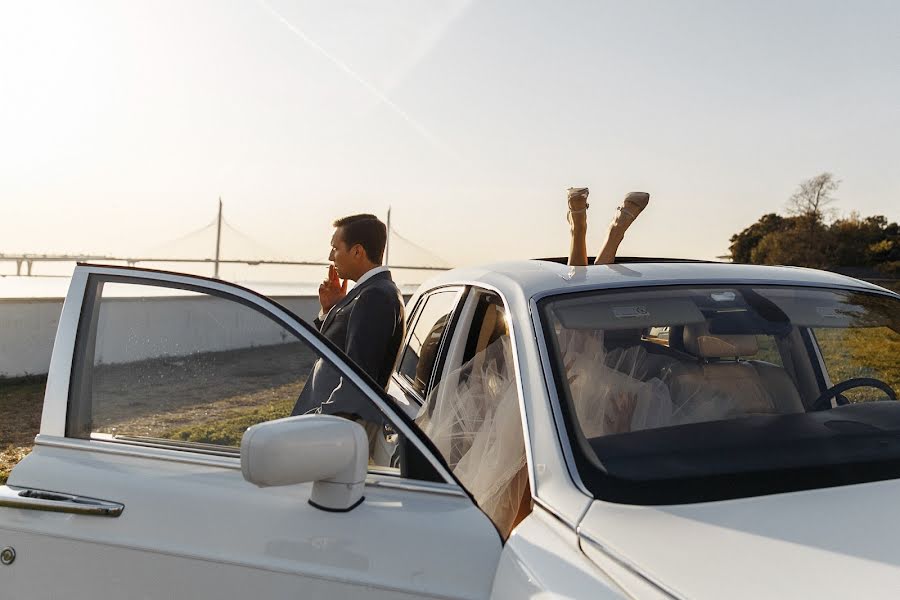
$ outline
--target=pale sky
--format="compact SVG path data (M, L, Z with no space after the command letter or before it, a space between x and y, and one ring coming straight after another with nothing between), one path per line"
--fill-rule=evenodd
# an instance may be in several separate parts
M837 210L900 217L900 3L892 1L623 1L545 2L457 0L158 0L96 1L0 0L0 252L94 252L132 255L180 247L169 242L212 222L221 195L229 222L259 245L232 239L224 254L266 253L278 258L325 260L333 218L356 212L385 214L390 204L397 231L455 265L566 253L565 187L591 187L589 246L595 249L619 199L629 190L649 190L653 200L622 246L621 254L709 258L726 253L729 237L767 212L780 211L800 181L827 170L842 179ZM397 244L395 260L425 261Z

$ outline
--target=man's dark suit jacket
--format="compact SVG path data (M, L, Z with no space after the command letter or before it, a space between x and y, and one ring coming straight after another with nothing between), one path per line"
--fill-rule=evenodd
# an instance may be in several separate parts
M328 312L323 321L313 321L323 335L342 350L382 387L387 387L405 331L403 298L389 272L383 272L373 276L355 287ZM294 408L292 415L312 413L354 415L368 421L379 423L383 420L381 413L348 382L344 383L338 372L320 358L315 364L307 382Z

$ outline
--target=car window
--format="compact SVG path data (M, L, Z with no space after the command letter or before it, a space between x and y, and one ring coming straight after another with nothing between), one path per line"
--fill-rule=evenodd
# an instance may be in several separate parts
M897 358L900 354L900 334L887 327L872 326L852 328L812 328L821 353L825 369L832 385L836 385L853 378L873 378L885 382L895 390L900 390L900 369L897 365ZM861 387L844 392L844 396L853 402L868 401L880 399L884 395L880 390L870 387Z
M900 331L896 298L859 292L794 287L738 285L586 292L541 300L541 312L564 419L568 420L580 473L598 497L631 502L687 502L799 489L791 486L848 483L846 463L896 460L893 445L881 442L900 428L900 404L893 402L900 390ZM822 477L813 482L782 474L816 468ZM888 471L864 475L860 468L859 477L885 478L897 475ZM831 382L820 375L820 356Z
M502 300L493 293L478 294L470 324L461 323L454 344L465 343L462 355L452 351L443 378L430 392L416 422L442 455L453 472L505 538L530 509L524 440L508 319Z
M325 402L344 400L363 403L382 415L368 397L311 345L265 313L233 299L192 291L131 283L105 282L87 326L82 324L78 338L82 359L77 361L75 392L68 429L70 436L225 455L237 455L244 431L253 424L289 416L300 394L317 393ZM399 474L396 447L401 440L385 418L376 428L366 428L370 441L370 464ZM314 371L316 386L310 384Z
M775 337L770 335L755 335L758 348L757 352L754 358L760 361L764 361L782 367L784 366ZM670 332L671 328L668 326L653 326L655 327L646 328L641 338L642 342L645 342L670 349Z
M460 293L457 289L432 293L423 300L402 355L398 371L420 396L424 396L432 374L440 345Z

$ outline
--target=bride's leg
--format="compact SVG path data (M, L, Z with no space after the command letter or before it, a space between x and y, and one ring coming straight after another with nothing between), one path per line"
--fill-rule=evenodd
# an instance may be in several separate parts
M618 248L624 238L625 233L632 223L648 204L649 200L649 194L642 192L631 192L626 197L622 204L618 207L616 215L608 228L606 239L593 264L610 264L614 262Z
M587 188L568 188L568 218L570 226L570 249L568 266L588 266L586 243L586 237L587 223L586 212L588 205L587 200L588 192Z

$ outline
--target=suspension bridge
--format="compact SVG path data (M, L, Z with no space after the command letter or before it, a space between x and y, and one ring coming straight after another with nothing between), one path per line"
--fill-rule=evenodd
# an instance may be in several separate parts
M331 264L325 261L301 260L276 258L278 253L232 226L223 216L223 205L220 198L217 218L205 226L136 256L122 256L98 254L47 254L25 253L0 253L0 262L15 262L17 276L33 276L33 266L38 263L86 262L123 263L129 266L151 263L186 263L196 265L212 265L214 277L219 278L221 265L322 267ZM388 240L385 252L385 264L394 270L431 271L440 271L452 268L448 263L435 254L398 233L391 223L391 212L389 208L387 216ZM241 241L245 254L237 258L224 256L225 237L229 237L232 243ZM395 264L391 262L392 251L396 254L400 251L408 261L409 256L426 260L426 264ZM210 255L191 257L198 243L209 246ZM214 246L210 238L215 231Z

